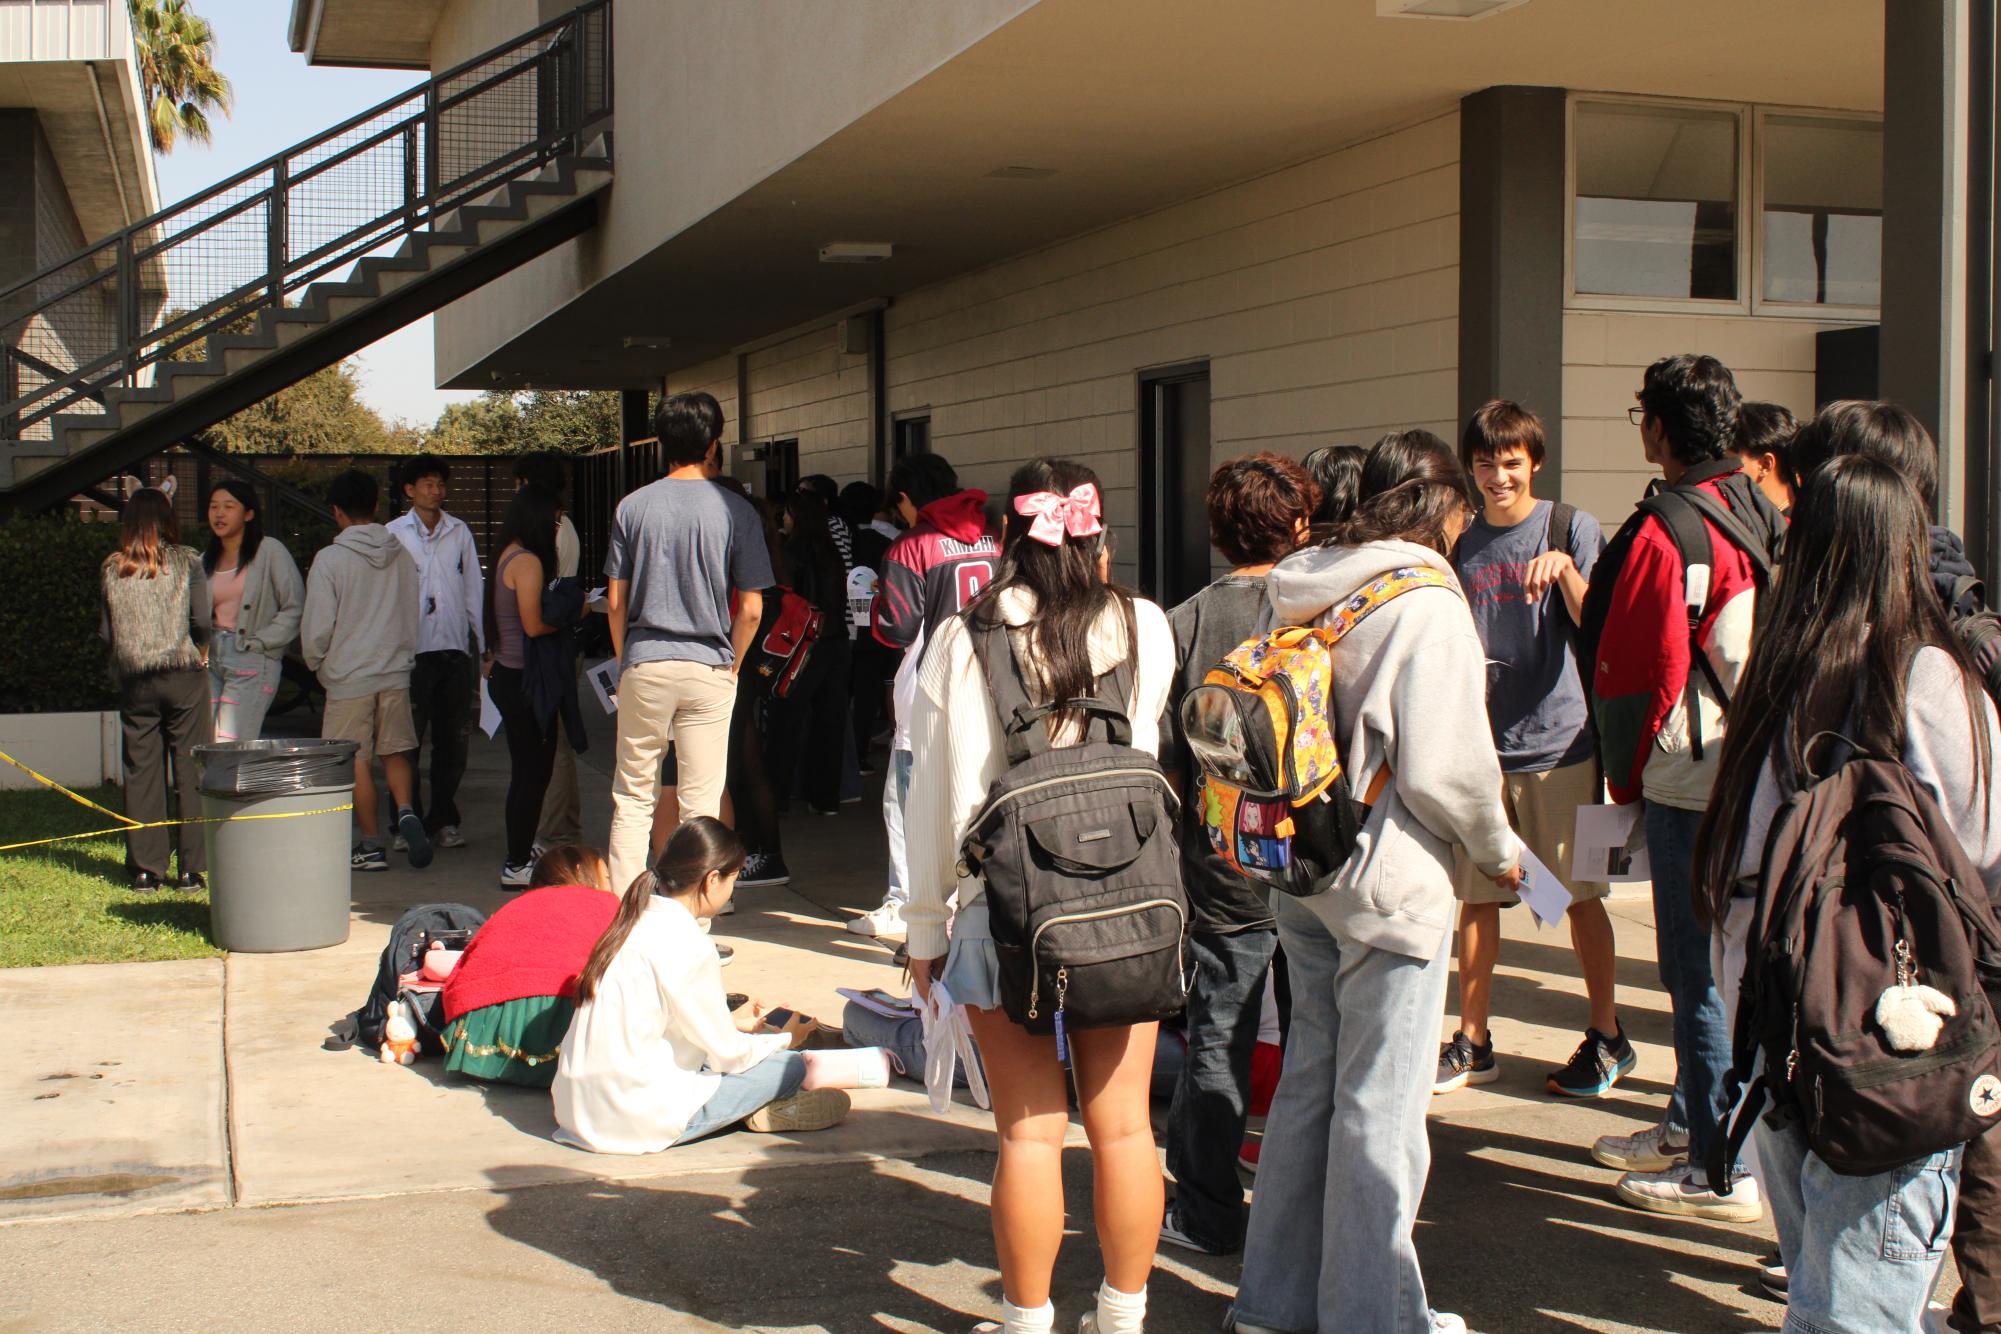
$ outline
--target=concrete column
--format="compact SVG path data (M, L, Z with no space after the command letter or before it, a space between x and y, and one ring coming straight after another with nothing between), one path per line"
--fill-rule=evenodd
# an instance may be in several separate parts
M1537 489L1552 498L1561 495L1566 127L1566 94L1557 88L1500 86L1469 95L1461 102L1460 214L1459 415L1461 423L1490 398L1510 398L1537 412L1545 422L1548 451Z

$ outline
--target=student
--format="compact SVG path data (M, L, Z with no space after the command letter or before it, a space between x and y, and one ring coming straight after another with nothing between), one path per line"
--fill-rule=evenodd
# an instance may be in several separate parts
M824 1129L842 1121L850 1105L847 1095L833 1088L803 1089L811 1069L792 1032L759 1032L766 1007L749 1002L733 1014L727 1007L716 953L697 921L717 914L730 898L745 852L733 833L712 818L695 815L676 831L651 873L634 878L576 983L576 1013L561 1047L552 1089L558 1141L596 1152L634 1154L655 1152L741 1124L753 1131L792 1132Z
M136 492L121 511L119 546L101 565L102 627L118 689L126 816L147 824L169 820L168 785L170 767L179 819L196 820L202 810L193 748L211 741L207 662L211 622L210 592L197 552L180 545L171 500L150 486ZM184 824L176 828L141 828L127 831L127 870L134 892L155 893L169 877L169 858L178 842L178 890L194 893L205 889L205 842L200 824Z
M1593 707L1610 798L1640 807L1636 826L1650 855L1659 972L1672 1008L1677 1079L1661 1124L1633 1135L1600 1137L1591 1153L1603 1165L1623 1169L1617 1197L1635 1208L1729 1222L1755 1221L1762 1211L1756 1181L1747 1179L1726 1196L1715 1193L1706 1174L1710 1146L1721 1117L1731 1046L1711 963L1709 939L1692 913L1693 848L1730 721L1723 704L1735 690L1750 650L1757 581L1752 556L1708 519L1700 520L1712 551L1706 591L1690 578L1672 534L1659 515L1641 510L1607 551L1623 553L1602 596L1595 586L1590 603L1605 608L1592 675ZM1682 355L1658 360L1647 369L1633 409L1646 460L1659 468L1667 487L1698 487L1761 537L1784 524L1742 472L1730 449L1737 437L1741 399L1731 372L1711 356ZM1689 601L1703 594L1692 631Z
M854 565L853 531L842 515L840 504L840 489L832 477L824 474L814 474L800 478L794 493L816 497L827 512L830 537L843 563L844 571Z
M1185 1019L1187 1054L1167 1112L1166 1161L1177 1187L1159 1235L1164 1243L1208 1254L1229 1254L1241 1249L1246 1216L1237 1159L1246 1131L1252 1066L1266 981L1277 939L1269 889L1232 871L1212 850L1204 833L1199 796L1200 775L1180 731L1180 701L1220 660L1258 632L1269 616L1264 580L1274 564L1303 542L1319 498L1317 486L1296 460L1265 452L1225 464L1211 476L1206 496L1211 541L1234 568L1167 614L1176 647L1176 673L1162 734L1173 742L1168 765L1182 792L1181 862L1191 913L1188 964L1192 976Z
M1345 522L1351 514L1357 501L1362 466L1369 452L1362 447L1353 445L1334 445L1314 449L1303 459L1302 465L1320 489L1321 500L1311 520L1315 528L1327 528Z
M856 750L861 770L871 772L871 755L877 724L902 655L876 639L869 629L883 558L901 531L888 515L882 491L866 483L856 482L841 490L841 512L853 535L853 561L848 580L850 621L856 635L851 680L852 721Z
M789 884L790 874L783 853L777 799L767 761L767 716L771 681L756 671L739 673L736 702L730 721L727 790L735 830L747 848L747 858L737 880L738 887L771 887ZM755 512L777 587L791 587L794 579L787 548L767 502L750 494L735 478L723 478L717 483L738 491ZM781 599L774 595L765 601L765 617L773 621L780 613ZM664 839L656 827L656 840L664 849ZM766 628L760 624L759 639Z
M506 851L499 882L503 890L527 887L532 877L533 843L559 739L559 721L553 709L546 718L536 706L528 686L528 641L555 634L558 628L544 620L543 589L556 560L554 546L559 507L554 497L537 485L517 488L497 539L499 550L483 604L484 635L492 647L486 666L488 690L501 719L510 759L510 776L505 802Z
M2001 797L1992 772L2001 741L1994 708L1922 571L1930 537L1921 496L1898 471L1874 457L1840 456L1808 474L1786 545L1786 560L1761 611L1758 640L1732 703L1737 719L1725 741L1712 802L1697 845L1697 880L1724 954L1744 955L1767 833L1786 797L1803 787L1810 739L1836 731L1870 754L1898 757L1938 806L1992 896L2001 888ZM1839 1175L1817 1157L1797 1122L1776 1130L1762 1117L1756 1128L1758 1158L1789 1275L1787 1328L1889 1332L1920 1328L1953 1224L1961 1152L1955 1148L1875 1175Z
M385 525L411 555L419 574L420 628L416 655L410 678L411 710L418 744L409 758L413 767L420 764L419 750L428 732L431 746L430 799L424 802L421 782L413 778L417 809L433 844L447 848L464 847L456 796L467 763L467 724L472 720L476 690L473 655L484 655L488 643L481 613L484 600L480 558L469 525L444 510L449 465L434 455L418 454L400 468L401 490L411 509Z
M1791 515L1797 483L1792 461L1792 443L1798 428L1793 414L1781 404L1747 400L1741 406L1738 433L1731 447L1745 473L1781 513Z
M910 893L903 820L912 764L909 730L915 677L925 651L924 643L948 618L963 610L993 578L1001 549L986 518L987 493L977 489L960 490L955 470L942 456L921 453L898 460L891 472L887 489L905 531L891 543L883 557L871 628L878 642L905 655L894 684L896 734L884 792L885 828L889 845L889 886L880 906L847 922L847 930L865 936L895 936L903 931L903 910Z
M414 808L415 785L412 755L417 744L408 689L421 629L420 578L416 564L397 538L375 521L380 492L375 478L351 469L332 480L327 495L339 530L333 543L319 551L309 571L300 640L302 657L326 690L322 737L356 742L354 809L360 836L350 859L355 872L386 871L386 856L379 839L379 811L371 764L378 755L393 799L396 826L411 866L425 868L434 856L428 833Z
M446 980L441 995L445 1021L441 1037L447 1053L446 1070L476 1079L547 1089L554 1078L558 1051L574 1012L577 980L594 946L613 921L620 899L609 891L605 861L597 850L579 845L562 845L545 850L536 861L528 892L502 906L478 930Z
M768 772L780 813L790 809L790 794L798 787L803 765L807 802L814 814L839 815L844 735L849 718L850 645L847 636L846 567L834 542L826 508L815 494L803 490L779 500L777 520L783 535L793 591L819 608L823 618L820 637L811 647L809 660L785 698L773 700L766 744Z
M580 799L576 773L575 750L559 743L535 838L537 847L548 848L583 842ZM568 469L562 459L550 451L534 451L517 456L514 466L515 488L536 484L562 502L567 489ZM556 540L554 578L574 578L580 576L581 540L566 508L559 516Z
M1005 625L1038 700L1089 696L1099 678L1128 662L1135 673L1128 715L1134 748L1156 754L1175 663L1172 633L1159 607L1111 584L1097 475L1077 462L1042 459L1023 465L1011 477L1006 537L992 585L963 615L941 615L917 676L910 737L924 769L910 784L906 812L910 899L905 915L913 985L925 997L937 978L966 1009L991 1087L1000 1146L991 1209L1002 1274L1005 1334L1031 1334L1052 1329L1051 1276L1063 1230L1061 1158L1069 1086L1053 1035L1032 1035L1000 1009L999 966L979 880L959 877L959 845L996 779L1008 768L1007 750L992 696L974 655L972 636ZM1094 1315L1098 1334L1136 1334L1143 1327L1146 1287L1162 1222L1163 1184L1149 1119L1148 1095L1158 1023L1073 1031L1068 1040L1085 1131L1092 1146L1098 1233L1106 1268ZM1085 735L1074 716L1050 719L1052 746L1075 745ZM1059 502L1068 513L1054 527L1037 518L1041 503ZM959 903L947 949L945 897L956 884Z
M655 427L668 473L624 498L615 512L606 560L608 618L614 652L621 662L615 778L609 859L613 886L626 886L644 870L665 748L673 741L678 759L678 795L683 814L715 817L720 811L738 672L762 618L763 591L774 582L759 523L747 501L712 482L724 422L715 397L699 392L667 396L656 413Z
M265 542L255 489L240 480L223 480L211 489L207 512L211 538L201 561L208 579L215 631L210 644L209 671L215 741L257 740L281 678L285 649L297 636L303 608L304 582L289 552L280 541Z
M1545 458L1544 428L1535 414L1510 401L1495 400L1474 413L1466 429L1460 454L1482 499L1482 511L1456 546L1453 562L1487 655L1487 711L1502 772L1503 803L1515 832L1570 891L1569 930L1588 996L1589 1024L1570 1062L1546 1077L1550 1093L1593 1098L1608 1092L1638 1061L1618 1022L1615 1001L1616 950L1612 923L1603 903L1610 885L1573 879L1571 855L1577 808L1599 802L1601 787L1585 689L1572 644L1588 582L1605 541L1593 516L1566 506L1565 530L1554 531L1558 507L1533 495L1533 481ZM1520 903L1462 858L1458 867L1460 1023L1440 1053L1434 1093L1499 1078L1489 1022L1492 981L1500 947L1500 909Z

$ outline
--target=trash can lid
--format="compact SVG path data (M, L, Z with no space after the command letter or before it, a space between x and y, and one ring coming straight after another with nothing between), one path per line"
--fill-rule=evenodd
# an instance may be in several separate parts
M195 746L193 752L199 758L210 757L244 759L267 758L277 759L296 756L332 758L343 755L350 757L360 749L356 741L333 738L280 738L210 743Z

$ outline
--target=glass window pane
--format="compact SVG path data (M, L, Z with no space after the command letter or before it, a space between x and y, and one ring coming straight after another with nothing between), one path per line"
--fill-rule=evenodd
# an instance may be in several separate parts
M1882 147L1881 124L1814 117L1770 117L1763 122L1764 184L1761 293L1766 301L1877 307L1880 299Z
M1733 113L1654 106L1580 103L1575 112L1575 290L1584 293L1666 298L1734 300L1737 295L1737 116Z

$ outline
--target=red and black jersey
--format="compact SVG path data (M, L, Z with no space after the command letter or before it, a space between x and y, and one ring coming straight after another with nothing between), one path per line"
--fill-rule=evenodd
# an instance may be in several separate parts
M890 545L882 560L870 627L878 641L902 650L961 610L995 578L1000 548L997 538L988 529L985 515L986 493L973 488L936 501L920 509L917 523Z

